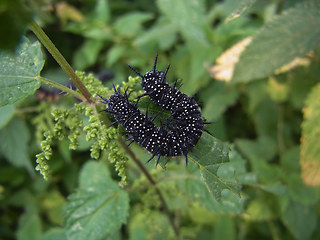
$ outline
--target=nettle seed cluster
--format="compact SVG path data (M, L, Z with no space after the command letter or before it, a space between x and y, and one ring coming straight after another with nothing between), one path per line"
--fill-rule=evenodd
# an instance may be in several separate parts
M193 97L190 97L180 91L179 89L181 85L176 88L176 82L173 87L166 83L166 77L169 67L163 72L156 70L157 55L154 62L153 69L144 75L140 74L137 70L130 66L129 67L139 75L143 79L141 84L146 94L139 96L137 103L130 103L128 93L121 94L119 89L114 88L115 93L108 99L101 97L107 105L105 111L114 115L115 120L119 123L126 129L126 133L129 138L126 140L131 140L130 144L134 141L149 151L152 155L148 162L157 156L157 165L162 156L172 157L177 156L185 156L187 164L187 155L197 143L201 136L204 130L204 125L209 123L204 121L197 103ZM155 117L150 117L141 113L137 106L139 99L145 96L149 96L152 101L163 109L171 112L171 114L166 120L166 122L159 127L154 124Z

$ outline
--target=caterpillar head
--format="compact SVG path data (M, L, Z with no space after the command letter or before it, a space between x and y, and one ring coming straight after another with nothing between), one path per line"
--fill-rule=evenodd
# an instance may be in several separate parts
M158 55L156 55L154 62L153 69L150 71L149 71L145 73L147 74L143 75L137 70L131 66L129 64L128 66L143 79L141 84L144 90L148 93L152 93L157 86L158 85L162 83L165 83L166 79L166 75L169 69L170 65L168 65L168 66L164 72L156 70L157 61Z

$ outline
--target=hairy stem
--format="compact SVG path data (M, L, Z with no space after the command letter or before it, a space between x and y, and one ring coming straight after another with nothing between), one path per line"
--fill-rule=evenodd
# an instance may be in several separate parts
M33 20L30 24L30 28L53 57L57 62L70 78L75 85L83 95L85 98L89 103L93 103L93 102L90 97L91 96L89 92L75 73L71 66L70 65L55 46L46 34L38 24L34 21Z
M47 85L58 89L64 92L68 93L81 100L82 101L86 101L85 97L77 92L67 87L56 82L50 80L43 77L38 77L40 80L42 84L46 84Z
M121 145L141 170L148 180L154 187L157 194L158 195L162 205L164 212L167 216L172 227L174 231L176 237L177 239L179 235L179 231L174 221L174 218L170 212L168 207L162 194L160 190L157 185L157 183L152 177L145 167L139 160L136 156L131 150L123 141L119 140L119 142Z

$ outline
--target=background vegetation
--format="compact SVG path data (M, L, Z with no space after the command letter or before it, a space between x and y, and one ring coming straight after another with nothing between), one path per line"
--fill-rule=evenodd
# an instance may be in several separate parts
M252 0L199 1L185 0L130 0L46 1L36 0L22 1L3 0L0 4L0 70L0 239L191 239L319 239L320 159L319 133L320 129L320 76L319 60L320 36L320 3L316 0L299 1L295 0L256 1ZM204 133L194 150L198 158L190 154L187 167L183 158L163 159L157 168L153 162L143 165L150 155L137 144L127 148L123 142L123 129L117 126L108 128L112 117L98 112L104 108L96 95L110 96L112 83L135 90L132 97L140 95L139 78L127 77L134 74L126 65L132 65L143 73L151 69L156 52L159 56L158 69L164 69L170 62L169 83L179 78L183 84L181 90L189 95L199 92L203 116L214 123L207 127L214 137ZM73 68L79 70L75 75L56 54L33 19L39 24ZM158 108L145 99L138 108L158 112ZM74 85L81 89L76 91Z

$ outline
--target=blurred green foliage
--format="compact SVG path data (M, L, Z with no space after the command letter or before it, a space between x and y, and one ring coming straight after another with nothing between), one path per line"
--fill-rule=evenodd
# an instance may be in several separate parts
M320 3L316 0L299 1L285 0L266 1L244 0L199 0L115 1L109 0L70 1L66 2L30 0L26 1L7 1L0 2L1 37L0 44L0 175L0 239L192 239L319 239L320 203L320 156L319 131L320 33ZM108 116L95 114L95 110L102 110L103 106L97 103L97 109L77 102L72 96L61 94L51 87L41 86L41 76L69 87L68 79L48 53L45 58L32 31L27 31L31 16L40 24L53 42L75 69L95 74L87 77L78 73L95 99L97 93L107 97L112 83L135 90L133 97L140 92L134 79L127 77L133 74L126 64L136 67L142 73L151 69L155 54L159 54L158 69L164 69L170 63L169 82L179 79L183 84L181 90L190 95L199 92L203 116L214 123L206 127L215 137L204 134L194 150L198 158L190 154L187 168L183 159L164 159L157 168L151 163L145 166L157 183L155 187L117 143L118 132L116 128L105 129L110 122ZM233 77L220 82L213 75L211 69L218 57L235 44L246 37L252 37L251 42L241 54L236 65L229 58L223 70L235 67ZM41 151L51 171L50 181L45 181L36 170L35 155ZM132 144L131 148L141 162L148 160L149 154L139 146ZM138 107L157 111L157 107L143 100ZM161 192L168 209L164 209L157 191ZM117 183L125 181L127 185L120 187Z

